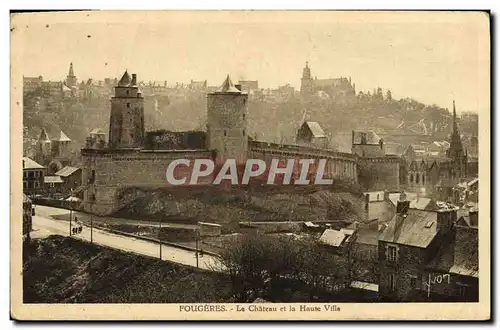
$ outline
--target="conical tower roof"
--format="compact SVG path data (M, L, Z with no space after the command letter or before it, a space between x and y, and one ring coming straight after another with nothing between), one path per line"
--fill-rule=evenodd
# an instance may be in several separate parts
M217 91L219 93L241 93L241 91L236 88L230 78L228 74L225 80L221 86Z
M58 141L71 141L71 140L61 129L60 134Z
M48 142L50 142L51 141L45 128L42 128L41 135L40 133L39 141Z
M128 72L127 69L118 83L118 86L125 87L130 85L131 81L131 77Z

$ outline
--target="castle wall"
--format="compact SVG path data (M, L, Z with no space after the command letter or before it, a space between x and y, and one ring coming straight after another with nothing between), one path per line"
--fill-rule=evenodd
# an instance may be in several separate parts
M352 153L363 157L378 157L383 156L385 155L385 151L383 147L381 149L380 145L366 144L352 144Z
M357 169L356 156L351 154L338 152L326 149L320 149L294 145L282 145L271 143L255 141L250 141L248 158L261 159L269 164L273 158L286 159L296 158L307 159L327 159L325 177L336 178L344 178L352 180L356 183L358 178Z
M120 200L116 193L122 188L131 187L158 187L167 186L166 173L167 168L172 160L182 158L190 159L205 158L211 158L211 152L207 150L185 150L151 151L134 149L124 150L105 150L83 149L82 154L83 163L82 183L89 186L84 194L85 210L101 214L109 214L119 207Z
M369 191L378 190L399 190L400 185L399 182L399 173L400 161L399 157L393 156L386 156L382 157L358 157L359 175L359 182L365 190Z

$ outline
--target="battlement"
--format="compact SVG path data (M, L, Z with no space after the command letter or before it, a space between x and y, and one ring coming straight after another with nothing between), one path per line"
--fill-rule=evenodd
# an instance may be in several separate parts
M346 159L344 160L356 161L357 156L349 153L340 152L329 149L317 148L311 146L293 145L286 145L274 143L259 141L249 141L249 149L253 151L280 153L284 155L288 155L307 156L314 158L320 157Z

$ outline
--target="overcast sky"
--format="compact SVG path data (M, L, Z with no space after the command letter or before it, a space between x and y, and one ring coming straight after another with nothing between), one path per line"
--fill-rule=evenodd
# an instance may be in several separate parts
M192 80L208 80L209 85L220 85L228 72L234 81L241 79L258 80L260 87L271 88L288 83L300 89L300 79L305 62L309 61L313 76L320 78L351 77L358 91L371 90L378 86L391 89L395 98L411 97L423 102L451 108L452 100L456 99L458 111L489 111L489 28L487 15L473 13L417 13L265 12L212 13L192 12L94 12L90 13L58 13L21 15L13 18L13 56L22 66L24 76L43 76L45 80L61 80L66 76L70 61L74 64L75 73L80 80L90 78L119 77L125 69L138 74L138 80L167 80L169 85Z

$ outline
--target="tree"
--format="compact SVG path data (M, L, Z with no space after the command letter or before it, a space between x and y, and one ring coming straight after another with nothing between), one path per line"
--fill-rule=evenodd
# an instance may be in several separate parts
M386 97L387 101L392 101L392 93L390 89L388 89L386 93Z

